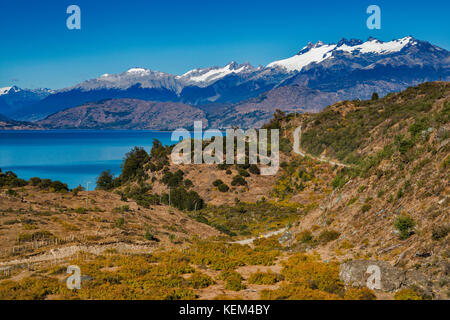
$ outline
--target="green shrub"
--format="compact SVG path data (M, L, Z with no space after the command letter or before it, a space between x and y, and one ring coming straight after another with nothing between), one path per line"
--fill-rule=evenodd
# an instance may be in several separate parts
M149 241L154 241L159 242L159 239L154 236L150 231L151 230L146 230L145 235L144 233L144 238Z
M181 187L170 190L170 198L168 194L163 194L162 199L163 203L169 204L169 199L170 201L170 205L181 210L185 210L189 211L200 210L204 207L204 201L198 194L198 193L192 190L188 192L188 191Z
M31 184L33 186L38 186L41 181L42 180L38 177L33 177L29 179L29 184Z
M248 177L251 175L247 172L248 171L242 168L238 168L238 174L243 177Z
M0 170L0 188L4 187L8 187L13 188L26 186L27 182L23 179L19 179L18 176L14 173L10 171L3 173L1 169Z
M311 232L309 231L304 231L300 233L296 236L297 241L298 240L302 243L307 244L311 244L314 242L314 238Z
M327 243L334 240L338 239L340 235L340 233L334 230L325 230L321 232L319 236L319 241L323 243Z
M231 184L233 186L245 186L247 183L244 178L240 175L235 175L237 176L234 176L232 181Z
M87 209L82 207L79 207L75 209L75 212L79 214L86 214L88 210Z
M207 275L204 274L199 272L194 272L188 280L189 286L190 286L195 289L200 289L208 287L214 284L215 283L213 279Z
M400 216L395 220L394 224L395 228L399 231L400 235L400 239L404 240L405 239L406 239L411 235L412 231L415 226L415 221L409 216L402 215L404 216Z
M221 192L227 192L229 191L229 187L225 184L223 183L218 186L218 190Z
M127 153L124 160L122 164L122 172L120 178L123 182L129 181L144 176L144 170L143 165L149 160L149 156L147 152L142 148L138 147L134 147L131 151ZM153 147L152 150L153 152Z
M412 289L403 289L398 291L394 294L395 301L396 300L423 300L422 296L420 296L417 292Z
M223 271L221 274L220 278L226 282L225 287L226 291L227 290L239 291L245 289L245 285L243 284L242 283L243 278L238 272L234 271Z
M256 164L251 164L253 165L250 165L249 169L250 173L257 175L261 174L260 173L260 170Z
M218 179L213 182L213 186L217 187L222 184L224 184L222 180Z
M282 276L271 271L267 271L269 272L260 272L252 273L248 279L248 283L252 284L265 285L273 285L282 280Z
M73 189L72 190L72 195L74 196L78 196L78 193L85 190L85 188L80 185L79 186Z
M450 227L448 225L444 225L442 226L437 226L433 227L432 234L432 239L437 241L438 240L445 238L448 235Z
M101 173L97 179L96 183L97 185L96 189L97 188L99 190L110 190L114 188L115 187L114 180L114 176L109 169Z
M183 181L184 172L182 170L178 170L174 173L170 172L170 171L165 173L162 178L161 181L169 187L173 188L176 187L181 186L181 184Z
M185 179L184 182L184 184L185 188L189 189L190 188L193 186L193 182L189 179Z
M120 228L124 225L125 221L124 218L119 218L114 222L114 226L118 228Z

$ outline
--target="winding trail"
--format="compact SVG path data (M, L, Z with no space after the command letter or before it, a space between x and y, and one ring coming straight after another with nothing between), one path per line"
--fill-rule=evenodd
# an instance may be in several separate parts
M295 153L300 155L304 157L309 157L318 161L323 162L329 163L329 164L334 166L335 165L341 167L349 167L351 166L345 164L322 157L317 157L306 153L300 149L302 131L301 130L301 126L300 126L295 129L294 134L294 145L293 150Z
M237 241L231 242L232 243L240 244L243 245L252 244L254 240L261 238L266 238L271 237L271 236L280 234L288 230L288 228L286 227L281 229L280 229L264 234L259 237L255 237Z

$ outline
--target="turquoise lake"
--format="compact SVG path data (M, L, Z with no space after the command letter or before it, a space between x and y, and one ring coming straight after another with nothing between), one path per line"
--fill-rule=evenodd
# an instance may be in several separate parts
M0 131L0 167L3 172L10 170L14 172L21 178L27 180L32 177L46 178L61 181L68 184L69 188L74 188L80 185L86 186L86 182L90 182L90 189L95 187L95 183L98 176L103 170L111 170L115 175L119 175L121 171L120 166L124 157L134 146L143 147L149 152L154 138L166 145L176 143L171 141L171 132L151 131L130 131L65 130L33 131Z

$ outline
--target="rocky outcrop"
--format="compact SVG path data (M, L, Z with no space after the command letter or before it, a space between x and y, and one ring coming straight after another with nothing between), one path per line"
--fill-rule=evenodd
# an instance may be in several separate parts
M388 262L371 260L356 260L341 264L340 269L340 278L347 286L362 287L389 292L392 292L402 288L407 288L414 287L423 294L428 296L432 296L432 284L429 278L422 272L415 270L404 270L391 266Z

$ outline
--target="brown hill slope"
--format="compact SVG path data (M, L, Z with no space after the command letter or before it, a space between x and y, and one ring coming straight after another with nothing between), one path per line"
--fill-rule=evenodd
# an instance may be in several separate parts
M450 219L449 200L450 136L450 83L440 83L424 84L376 101L349 101L336 104L317 114L308 114L296 119L290 116L284 125L293 128L301 125L303 129L301 144L303 150L315 156L321 155L347 162L351 168L328 167L334 179L328 184L330 190L327 196L320 200L310 200L309 205L314 208L291 231L290 244L300 250L316 250L324 256L355 259L359 258L386 260L398 266L433 273L443 287L437 286L436 290L446 290L445 280L448 266ZM320 187L324 182L305 179L301 158L293 157L285 168L275 190L280 198L295 202L305 198L304 192L297 189L295 185L313 183Z
M137 129L174 130L181 127L189 128L193 126L193 120L202 120L205 125L207 124L204 112L196 108L181 103L144 101L133 99L112 99L83 105L78 107L67 109L52 115L38 122L42 126L54 129Z
M316 114L277 116L267 127L281 129L282 147L281 168L276 176L262 177L255 168L245 165L175 165L170 162L170 148L155 143L150 154L136 149L125 163L120 179L108 181L110 192L97 191L93 195L99 210L92 208L87 216L76 207L82 206L84 198L19 186L20 181L10 185L4 196L0 234L10 246L27 239L36 232L35 237L48 236L44 231L55 232L60 238L64 231L77 228L87 235L92 243L104 247L106 240L122 239L132 245L139 245L147 228L160 239L162 248L188 248L159 255L124 257L99 255L72 262L83 266L96 281L78 293L76 297L100 299L121 297L168 298L211 298L220 293L236 297L275 299L357 299L370 298L371 292L353 291L345 277L339 275L339 266L348 266L348 260L360 266L362 286L366 284L367 264L383 265L383 291L377 291L378 297L391 298L395 290L399 297L446 299L449 295L449 178L450 158L449 151L450 84L445 82L424 84L378 100L340 102ZM191 266L216 280L193 292L188 289L195 285L185 281L193 271ZM0 282L0 296L11 297L13 292L29 294L28 283ZM301 156L292 152L294 129L302 126L301 149L308 156ZM270 285L256 286L251 277L259 269L277 273L256 276L269 278ZM158 263L178 278L163 279L158 271L147 275ZM219 235L220 230L221 237L199 243L189 235ZM135 281L149 285L152 291L133 291ZM348 167L338 166L316 159L322 157L345 163ZM252 240L281 229L269 240ZM246 237L252 248L234 243ZM23 253L10 252L7 260ZM53 277L52 270L43 270L44 274ZM172 267L182 264L182 271ZM356 278L357 272L351 271L350 276ZM167 289L168 296L159 292Z

